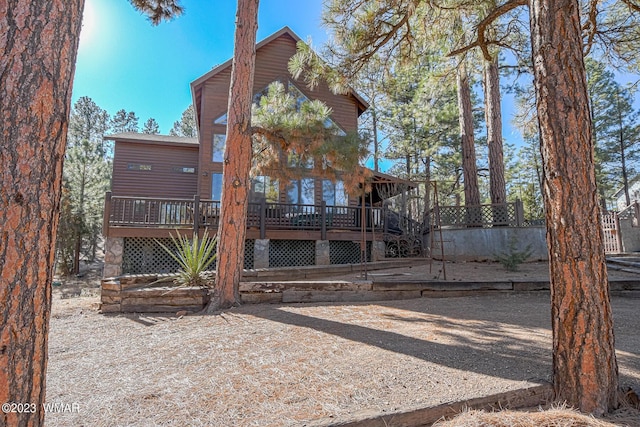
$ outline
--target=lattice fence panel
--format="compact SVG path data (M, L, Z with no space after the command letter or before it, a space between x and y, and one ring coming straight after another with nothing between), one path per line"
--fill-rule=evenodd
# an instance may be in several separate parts
M361 249L360 242L344 241L330 241L330 264L357 264L361 262ZM366 242L366 255L367 261L371 261L371 242Z
M174 273L178 271L180 267L176 261L161 247L156 242L154 238L124 238L123 270L123 274L141 274ZM245 243L244 269L252 269L254 262L254 252L255 240L249 238ZM170 238L157 239L163 244L169 248L175 249L175 246ZM210 271L216 269L216 260L209 267Z
M244 268L245 269L253 269L254 263L254 258L255 240L253 239L246 239L245 242Z
M298 266L315 265L315 241L299 240L271 240L269 244L269 267L285 267Z
M178 264L153 238L124 238L123 268L123 274L169 273L177 272L179 268ZM175 248L172 240L168 238L158 239L163 244L170 248Z

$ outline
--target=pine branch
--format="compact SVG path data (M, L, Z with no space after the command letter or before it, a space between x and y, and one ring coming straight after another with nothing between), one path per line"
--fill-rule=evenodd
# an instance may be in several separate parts
M464 53L478 46L482 50L484 59L490 61L492 58L487 47L494 42L486 40L485 32L490 25L499 18L517 7L527 5L527 0L510 0L494 9L476 26L477 37L475 41L459 49L450 52L447 56L450 57Z

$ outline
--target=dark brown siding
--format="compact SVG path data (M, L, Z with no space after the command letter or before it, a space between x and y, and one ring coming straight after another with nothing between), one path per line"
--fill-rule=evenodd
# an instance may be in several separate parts
M357 131L358 106L357 101L351 96L333 94L328 88L326 84L322 84L313 91L309 90L302 81L295 81L288 71L288 62L290 58L296 51L296 41L286 33L261 47L257 52L254 85L254 94L262 90L272 82L276 80L290 80L310 99L320 99L333 109L332 120L346 131ZM201 170L199 191L202 198L209 198L211 194L211 172L222 172L222 163L212 163L212 141L214 133L225 134L225 126L213 124L215 120L227 111L231 68L228 67L205 82L202 88L200 134L200 142L201 146L199 164Z
M161 145L157 144L116 141L114 157L112 187L112 194L118 196L159 197L168 198L191 198L196 194L198 173L198 146L189 146ZM181 173L174 168L196 168L195 173ZM151 170L135 170L137 165L151 166Z

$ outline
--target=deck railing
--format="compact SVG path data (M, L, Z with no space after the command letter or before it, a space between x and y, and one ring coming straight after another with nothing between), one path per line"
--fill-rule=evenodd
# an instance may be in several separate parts
M364 217L360 207L346 206L329 206L324 203L317 205L306 205L279 203L270 203L263 201L259 203L249 203L247 215L247 228L259 229L263 239L267 229L276 230L297 230L320 231L323 239L327 230L361 231L364 218L367 230L383 231L385 213L382 208L366 207ZM151 198L137 197L113 196L108 192L105 201L105 231L112 227L133 228L171 228L198 229L203 227L218 228L221 202L212 200L188 199Z

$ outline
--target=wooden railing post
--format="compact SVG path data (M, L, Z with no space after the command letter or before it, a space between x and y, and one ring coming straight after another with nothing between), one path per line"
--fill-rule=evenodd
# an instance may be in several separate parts
M103 216L103 229L102 233L105 238L109 236L109 231L111 211L111 200L112 192L108 190L105 195L104 209Z
M517 200L516 198L515 205L516 226L521 228L524 224L524 208L522 200L518 199Z
M259 215L260 215L259 219L260 229L260 239L262 240L266 239L266 212L267 208L266 201L265 199L261 199L260 204L260 211Z
M193 200L193 230L194 236L198 236L199 234L200 222L201 211L200 206L200 199L199 195L195 194Z
M321 240L327 240L327 236L326 211L327 206L326 205L326 201L322 200L324 201L321 201L320 212L320 222Z

